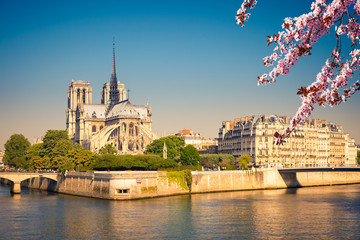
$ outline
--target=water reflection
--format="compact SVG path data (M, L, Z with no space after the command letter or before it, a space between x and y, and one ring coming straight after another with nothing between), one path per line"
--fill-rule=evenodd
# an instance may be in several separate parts
M120 202L95 199L84 198L23 189L21 195L10 196L8 187L0 185L0 209L1 219L0 230L3 239L29 239L33 238L72 239L183 239L297 239L360 239L358 223L360 219L360 185L272 190L201 194Z

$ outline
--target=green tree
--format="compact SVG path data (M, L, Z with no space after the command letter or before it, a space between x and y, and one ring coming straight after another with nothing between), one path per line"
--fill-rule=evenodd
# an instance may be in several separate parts
M197 165L200 163L200 159L201 159L198 151L195 147L191 145L188 145L182 149L180 157L180 160L183 165Z
M360 150L358 150L357 153L357 164L360 165Z
M219 166L225 166L234 165L235 163L235 159L232 155L228 154L202 154L204 155L200 155L201 159L201 162L202 166L210 167Z
M105 145L99 149L99 153L100 155L107 154L111 154L113 155L117 154L117 151L115 147L111 144L107 144Z
M64 156L73 148L72 146L72 142L69 138L66 130L48 130L43 139L43 145L45 153L52 161L55 157Z
M167 149L167 157L170 159L175 159L180 157L180 155L181 151L185 144L185 142L183 138L175 136L168 136L166 137L160 138L155 140L150 144L146 147L145 155L146 154L152 154L157 155L161 157L163 156L163 152L164 142L166 143Z
M5 164L12 165L12 166L25 168L27 165L26 159L25 157L27 149L29 149L31 144L30 143L22 134L13 134L10 138L5 144L5 154L3 160Z
M29 170L38 169L46 169L51 167L50 165L50 161L49 157L45 157L45 153L43 145L43 143L38 143L40 144L35 144L30 147L27 151L26 155L26 159L28 163L28 168Z
M252 157L250 155L246 154L247 155L243 155L238 158L238 163L239 163L241 168L244 169L248 168L248 164L252 162Z
M75 166L76 170L80 170L79 171L83 170L88 169L95 157L95 154L92 152L83 148L83 147L79 145L81 147L77 147L70 151L69 152L67 155L67 159L71 160ZM67 170L73 170L71 169L64 169Z
M177 154L177 156L180 156L181 151L184 147L185 145L185 141L183 137L179 137L174 135L171 135L167 137L166 138L172 141L175 145L175 150Z

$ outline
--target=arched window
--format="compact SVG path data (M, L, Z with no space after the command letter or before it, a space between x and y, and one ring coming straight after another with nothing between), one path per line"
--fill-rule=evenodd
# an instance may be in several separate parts
M77 89L77 102L80 103L80 89Z
M132 136L134 135L134 124L131 122L129 125L129 135Z
M135 150L132 148L134 148L134 144L131 140L128 145L128 149L131 151Z
M86 91L87 90L83 89L83 101L84 105L86 101Z
M137 137L139 133L138 126L135 127L135 133Z
M103 128L102 124L100 127L100 130L104 129Z
M92 132L96 132L96 126L94 126L96 125L92 126Z

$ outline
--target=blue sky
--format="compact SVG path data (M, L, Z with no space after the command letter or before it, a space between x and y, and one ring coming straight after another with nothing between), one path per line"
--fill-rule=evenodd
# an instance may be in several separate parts
M329 35L314 47L312 56L301 59L289 75L279 78L276 84L258 88L256 77L272 69L262 66L262 58L270 54L273 48L266 46L266 36L278 32L285 17L294 17L310 9L310 1L284 1L260 1L244 29L235 24L235 15L242 1L238 0L220 1L151 1L139 0L127 1L110 1L0 1L0 111L0 150L13 133L22 133L32 142L33 138L41 136L49 129L65 129L66 94L71 79L89 81L93 90L93 103L100 103L101 85L110 80L113 36L116 42L116 66L118 80L124 83L126 88L131 90L130 101L134 104L145 104L148 97L153 111L153 129L158 135L169 134L182 129L192 129L206 137L216 137L222 121L248 115L263 114L294 115L301 101L296 94L297 88L311 83L335 44L334 35ZM313 118L319 118L341 125L360 144L359 111L360 96L358 94L344 104L331 108L317 107L313 114ZM359 79L358 71L354 78Z

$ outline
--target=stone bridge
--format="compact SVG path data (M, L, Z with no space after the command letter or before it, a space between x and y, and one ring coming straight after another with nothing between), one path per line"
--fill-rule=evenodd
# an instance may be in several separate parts
M12 182L11 187L11 192L15 194L20 194L21 192L21 182L25 180L38 177L51 179L55 181L57 181L61 178L61 174L57 173L39 173L21 172L0 172L0 178L6 179L11 181Z
M309 186L328 185L332 185L354 183L360 183L360 167L317 167L311 168L279 168L278 171L282 179L288 188L295 188Z

